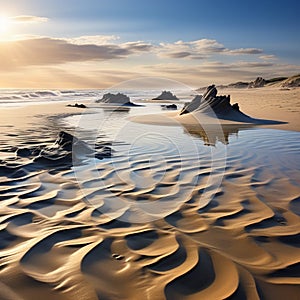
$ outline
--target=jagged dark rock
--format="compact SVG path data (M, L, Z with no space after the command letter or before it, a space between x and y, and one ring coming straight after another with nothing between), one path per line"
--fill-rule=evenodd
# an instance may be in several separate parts
M236 103L232 105L232 108L237 111L241 111L239 110L239 106L238 103Z
M207 100L213 98L215 98L217 95L217 90L215 86L216 85L212 85L208 87L203 95L203 98Z
M230 104L230 95L226 96L217 96L217 90L214 84L208 87L203 95L197 95L191 102L186 104L181 111L180 114L181 115L189 113L195 111L203 113L210 114L213 112L218 116L223 116L229 113L233 110L235 111L239 111L238 102L233 105Z
M266 80L261 77L257 77L253 83L252 81L249 85L249 88L257 88L264 87L266 84Z
M95 101L97 103L102 103L115 105L122 106L130 107L135 106L144 106L142 105L136 104L131 102L129 97L127 95L120 93L115 94L109 93L105 93L102 98Z
M24 148L18 147L14 148L16 162L20 159L27 159L31 162L24 167L29 170L38 170L47 169L52 170L61 169L69 169L76 164L81 164L88 158L93 158L102 159L107 157L111 157L112 153L111 144L106 142L96 142L93 148L87 143L85 141L81 140L69 133L62 130L53 144L49 145L38 145Z
M179 100L176 95L173 94L169 91L163 91L158 97L151 99L154 100Z
M86 105L82 104L79 104L77 103L73 105L71 104L66 105L69 107L83 108L87 108Z
M198 126L202 122L201 119L205 122L207 121L212 122L208 124L214 124L212 120L216 119L237 122L249 124L285 124L281 121L260 119L253 118L243 113L240 109L238 104L236 103L232 105L230 103L230 95L226 96L217 96L217 90L214 84L206 88L205 93L201 96L196 96L191 102L186 104L179 114L182 115L192 113L194 118L199 121ZM184 121L187 120L184 118L177 118Z
M180 115L181 115L191 112L195 110L199 107L202 100L203 95L196 95L194 99L190 102L189 103L185 103L185 104L180 113Z
M56 145L67 151L72 151L73 143L74 143L78 142L78 138L77 138L70 134L64 131L60 131L62 132L59 132L58 136L54 144L55 145Z
M169 105L161 105L162 109L171 110L177 110L177 105L175 104L171 104Z
M79 157L82 158L85 156L88 156L95 155L96 158L101 159L105 157L110 157L111 155L111 148L107 146L107 143L100 144L98 143L95 144L95 148L97 151L91 148L89 144L68 133L64 131L61 131L58 136L57 140L55 141L54 145L57 145L62 149L69 152L73 152L73 158L76 159Z
M181 115L192 112L196 110L201 112L204 113L209 113L213 111L214 113L218 115L222 115L228 113L231 109L232 111L232 107L230 103L230 95L226 96L217 96L217 90L215 86L216 85L212 85L208 87L203 95L198 95L189 103L187 103L181 111L180 114Z
M105 103L118 104L122 105L131 103L130 100L130 99L127 95L120 93L115 94L109 93L105 93L102 98L98 100L95 101L98 103Z

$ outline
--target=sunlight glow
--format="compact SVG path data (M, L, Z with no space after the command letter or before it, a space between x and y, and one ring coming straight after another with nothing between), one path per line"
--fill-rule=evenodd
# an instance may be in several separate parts
M10 18L4 15L0 15L0 38L2 39L6 37L7 37L8 34L10 29L11 23L11 22Z
M3 15L0 15L0 32L4 32L8 31L10 24L10 18L7 17Z

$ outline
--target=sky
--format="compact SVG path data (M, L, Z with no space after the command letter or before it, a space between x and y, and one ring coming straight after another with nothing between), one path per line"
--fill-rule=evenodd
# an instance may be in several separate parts
M145 1L139 0L16 0L0 0L0 88L106 88L124 81L144 77L161 77L178 81L192 87L200 87L210 84L224 84L240 81L252 81L258 76L269 78L281 76L288 76L300 73L300 20L299 16L300 2L288 0L284 1L244 1L160 0Z

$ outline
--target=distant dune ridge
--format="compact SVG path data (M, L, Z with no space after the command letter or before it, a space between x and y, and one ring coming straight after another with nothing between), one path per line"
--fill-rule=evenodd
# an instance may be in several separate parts
M247 88L253 88L270 87L274 87L291 88L300 87L300 74L289 77L278 77L270 79L265 79L261 77L257 77L254 81L249 82L245 82L239 81L240 82L231 83L227 85L217 85L217 88L223 89L232 88L242 89ZM201 87L196 90L200 92L205 91L206 87Z
M300 74L293 76L288 78L282 82L282 87L300 87Z

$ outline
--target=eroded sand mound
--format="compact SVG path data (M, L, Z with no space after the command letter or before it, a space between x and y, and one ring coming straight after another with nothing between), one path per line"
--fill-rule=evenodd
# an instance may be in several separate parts
M198 95L189 103L187 103L179 113L171 113L162 115L152 115L131 117L131 120L136 122L152 124L169 125L178 123L185 125L207 125L222 124L220 125L247 124L267 125L276 124L282 124L283 122L274 120L256 119L244 114L240 109L238 104L230 104L230 95L226 96L217 96L218 92L214 84L208 87L203 95Z
M277 123L277 121L267 120L255 119L241 112L237 103L233 104L234 105L230 104L230 95L226 96L217 96L218 92L214 84L208 87L203 95L198 95L189 103L184 106L179 115L190 114L188 113L204 114L211 117L239 122L254 123Z

